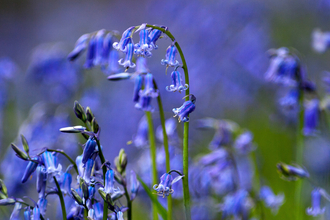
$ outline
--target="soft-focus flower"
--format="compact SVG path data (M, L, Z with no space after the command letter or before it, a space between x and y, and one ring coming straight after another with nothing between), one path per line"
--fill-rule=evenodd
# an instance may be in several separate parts
M192 95L192 96L191 100L187 101L185 101L181 107L177 108L175 108L172 110L175 115L174 117L178 116L179 123L180 122L189 122L189 120L188 115L195 110L195 104L194 104L196 99L195 96Z
M256 148L252 142L253 140L253 135L251 132L247 131L239 135L236 139L234 143L234 147L238 153L243 154L247 154L254 150Z
M139 187L140 184L138 180L137 179L135 172L132 170L131 169L130 176L130 187L131 195L130 199L133 200L134 200L135 196L136 197Z
M180 72L176 70L171 73L172 83L172 85L166 87L166 90L172 92L179 91L181 93L183 91L187 90L189 86L187 85L189 84L183 84Z
M140 90L140 96L149 96L153 98L155 98L159 95L159 91L154 88L153 77L154 76L150 73L147 73L144 77L144 90Z
M31 220L31 210L29 206L28 206L24 212L24 220Z
M86 60L84 66L84 67L88 69L94 66L94 60L96 56L96 51L97 39L95 35L94 35L92 36L91 36L88 46L87 54L86 56Z
M152 51L152 46L149 44L148 31L147 29L143 29L141 30L140 31L140 39L139 43L135 44L135 49L134 53L135 53L140 56L145 57L150 57L152 55L150 51L151 49Z
M135 81L133 93L133 100L134 102L138 102L140 98L140 91L142 87L143 81L143 77L139 74L135 76Z
M166 51L165 59L162 59L161 62L162 65L170 66L175 67L179 65L179 61L177 59L176 61L176 56L177 50L175 46L173 45L171 46L169 46Z
M131 36L135 27L136 26L133 26L124 31L121 38L119 42L117 42L113 43L113 47L117 50L122 50L120 51L126 52L127 50L127 46L130 42L131 44Z
M251 199L250 199L247 191L243 190L239 190L234 193L228 195L224 197L224 202L225 203L221 204L220 208L222 212L222 218L226 218L230 216L234 217L234 219L248 219L249 213L253 205Z
M295 110L297 109L299 105L298 101L299 97L299 92L297 88L291 88L288 93L283 97L279 100L279 102L280 106L284 108L286 110Z
M267 186L264 186L260 188L260 192L259 196L264 202L266 206L267 207L271 209L274 214L276 214L277 213L279 208L284 202L284 194L282 193L278 195L275 195L271 189L271 188Z
M90 37L90 34L85 34L78 38L78 39L75 44L75 46L73 51L69 53L68 58L71 61L75 60L78 56L79 56L86 50L88 41Z
M66 172L62 175L61 190L64 194L69 194L71 191L72 175L70 173Z
M173 143L177 143L179 141L179 137L177 133L176 126L177 128L177 122L175 119L171 118L170 118L165 121L165 128L168 139L169 142L175 144ZM156 130L156 135L157 139L159 139L162 143L163 141L163 131L162 126L159 126Z
M20 220L20 216L19 216L21 208L22 208L22 205L18 202L16 202L14 208L10 217L10 220Z
M46 187L47 181L47 171L45 167L40 165L37 168L37 181L36 185L37 191L39 194L39 198L44 198L45 194Z
M122 59L119 60L118 63L127 69L128 68L134 68L136 66L132 61L134 51L134 47L133 43L128 43L126 47L126 55L124 60Z
M143 116L140 120L138 126L137 132L133 138L133 142L135 146L140 148L148 145L148 125L147 120L145 116Z
M300 66L298 58L295 56L290 54L288 49L283 47L276 50L274 49L270 50L271 54L270 63L269 67L265 74L265 76L266 80L271 81L278 83L283 83L281 84L292 86L296 85L296 81L303 76L300 72Z
M323 214L325 211L325 207L321 208L321 201L322 195L321 197L320 189L318 188L314 188L311 194L312 203L312 207L308 208L307 208L306 212L308 215L317 216Z
M82 178L83 178L85 182L89 184L91 181L92 170L94 165L94 160L92 159L88 159L86 164L85 165L84 173Z
M303 134L307 136L308 135L314 135L317 130L317 126L319 122L319 100L317 99L313 99L305 104L304 121Z
M157 191L157 195L162 196L164 197L169 195L173 193L175 191L172 189L172 185L176 182L183 178L184 177L180 175L174 179L172 178L171 174L167 173L165 173L161 176L160 181L160 183L153 186L153 189Z
M40 212L43 216L46 214L47 208L47 199L45 198L40 198L38 201L38 205Z
M330 47L330 32L323 32L319 29L315 29L312 33L312 47L316 52L323 53Z

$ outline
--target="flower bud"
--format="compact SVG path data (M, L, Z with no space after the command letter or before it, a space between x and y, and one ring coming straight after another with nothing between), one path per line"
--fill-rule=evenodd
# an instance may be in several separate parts
M80 205L83 205L83 203L82 199L76 191L72 188L71 189L71 195L72 195L74 200Z
M13 144L11 144L12 149L15 151L17 157L18 157L24 160L28 160L28 156L20 149L15 145Z
M91 107L87 107L86 109L86 113L87 119L89 122L93 122L92 121L94 117L94 116L90 108Z
M119 153L119 157L118 155L115 159L115 164L117 168L118 172L122 173L121 174L125 172L126 167L127 163L127 156L124 150L125 149L121 149Z
M74 104L74 110L76 117L83 121L85 123L87 118L83 107L77 102L79 101L75 101Z
M21 139L23 146L24 149L27 154L29 154L29 148L28 143L25 137L21 134Z
M91 128L92 130L95 134L98 133L99 129L99 126L95 118L94 117L91 123Z
M15 199L11 198L8 198L0 200L0 206L4 206L16 204L14 203L16 202Z

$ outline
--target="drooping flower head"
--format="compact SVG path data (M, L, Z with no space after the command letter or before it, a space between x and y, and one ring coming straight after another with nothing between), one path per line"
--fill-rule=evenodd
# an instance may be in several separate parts
M92 35L89 42L88 47L88 49L86 57L86 61L84 65L84 67L88 69L93 67L94 65L94 60L96 56L97 39L95 35Z
M136 196L137 195L140 183L139 182L137 179L135 172L132 170L131 169L130 176L130 187L131 195L130 197L131 201L134 200L134 199Z
M41 157L46 169L47 173L52 175L56 175L60 173L62 169L62 168L61 164L57 164L57 157L55 153L52 153L46 150L42 155L41 153Z
M69 53L68 58L71 61L75 60L78 57L86 50L88 43L89 37L90 39L90 34L85 34L78 38L78 40L76 42L75 46L72 52Z
M177 108L175 108L172 110L175 115L174 117L178 116L179 123L180 122L188 122L189 120L189 114L195 110L195 104L196 99L194 95L191 95L191 100L187 101L185 101L181 107Z
M157 40L161 37L162 31L161 31L157 29L152 29L149 33L149 34L148 38L149 36L150 45L155 49L159 48L158 47L156 44Z
M37 168L37 181L36 185L37 191L39 194L39 198L44 198L45 194L46 187L47 181L47 172L45 167L41 165L40 164Z
M144 89L142 90L140 90L139 94L140 98L138 103L136 103L135 107L144 111L153 111L154 108L150 105L151 103L152 98L154 98L158 96L159 91L155 89L153 82L153 77L151 73L147 73L144 77Z
M325 207L321 208L321 201L322 197L319 188L314 188L311 194L312 203L312 207L308 208L307 208L306 212L308 215L317 216L323 214L325 211Z
M220 205L220 209L222 210L222 218L226 218L230 216L234 217L234 219L248 219L249 214L251 207L252 209L252 204L251 200L247 191L243 190L238 190L238 191L232 194L227 195L224 199L224 203Z
M33 161L29 161L29 162L26 168L23 176L21 182L24 183L25 183L36 169L38 165L39 164ZM34 160L37 160L37 158L34 158Z
M179 91L181 93L183 91L187 90L189 86L187 85L189 84L183 84L180 72L176 70L171 73L172 83L172 85L166 87L166 90L172 92Z
M144 147L148 145L148 125L146 117L145 116L141 118L138 125L138 129L136 134L133 138L133 142L135 146L139 148Z
M89 158L90 160L93 154L96 149L96 145L97 145L96 141L94 137L90 137L87 141L85 145L85 147L83 153L82 162L84 165L84 167L87 162Z
M166 51L165 59L162 59L161 62L162 65L166 65L168 68L168 66L175 67L178 65L179 65L179 61L177 60L176 59L177 50L175 46L173 45L172 45L168 47Z

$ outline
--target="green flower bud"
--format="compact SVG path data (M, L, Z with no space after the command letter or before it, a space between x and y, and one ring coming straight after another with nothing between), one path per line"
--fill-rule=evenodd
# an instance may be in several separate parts
M29 148L28 143L25 137L21 134L21 142L22 140L23 147L26 153L29 155Z
M15 145L13 144L11 144L12 149L16 152L16 156L24 160L28 160L28 156L20 149Z
M99 130L99 126L95 118L95 116L92 120L91 124L91 128L94 133L96 134Z
M0 206L14 205L16 202L16 200L12 198L8 198L0 200Z
M74 110L76 117L83 121L85 123L87 118L83 107L77 102L79 101L75 101L74 104Z
M83 203L82 199L76 191L72 188L71 189L71 194L76 202L80 205L83 205Z
M94 118L94 115L91 110L89 106L88 108L87 106L86 111L87 120L91 123Z
M0 179L0 192L2 192L7 198L8 196L7 189L3 181L3 180Z

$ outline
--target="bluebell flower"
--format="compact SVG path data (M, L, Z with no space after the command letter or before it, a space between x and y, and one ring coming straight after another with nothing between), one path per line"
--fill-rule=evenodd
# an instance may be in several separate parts
M66 172L62 175L61 190L63 193L64 194L69 194L71 191L72 175L70 173Z
M154 98L158 97L159 93L159 91L154 88L153 77L154 76L150 73L147 73L144 77L144 89L142 90L140 90L140 96L148 96Z
M96 149L96 145L97 145L96 141L94 137L90 137L87 141L85 145L83 153L82 162L84 165L85 167L86 162L91 158L93 154Z
M78 38L78 39L75 44L74 50L73 51L69 53L68 58L71 61L75 60L78 57L86 50L88 41L90 37L90 34L85 34Z
M19 215L20 213L20 209L21 211L22 205L18 202L16 202L14 208L10 217L10 220L20 220L20 215Z
M107 68L103 68L103 70L107 73L115 73L119 72L119 65L118 60L119 54L117 50L111 50L109 55L108 58L108 64Z
M173 188L172 190L172 185L184 177L181 175L180 175L174 179L173 178L170 173L165 173L161 176L160 181L160 183L153 186L153 189L157 191L157 195L165 197L166 196L168 196L174 192Z
M115 50L112 50L112 34L110 33L106 33L102 42L102 51L101 49L97 49L101 52L101 59L100 57L101 63L102 64L100 65L105 66L108 62L110 67L110 53L113 51L115 51L117 55L119 53ZM116 63L118 64L117 61Z
M36 185L37 191L39 194L39 198L44 198L45 194L46 187L47 181L47 171L45 167L40 165L37 168L37 180Z
M234 143L234 147L237 152L241 154L247 154L256 149L256 148L252 141L253 141L253 135L251 132L247 131L239 135L236 139Z
M279 208L284 202L284 194L282 193L278 195L275 195L271 189L271 188L267 186L264 186L260 188L260 191L259 196L261 200L263 200L266 206L267 207L271 209L274 214L276 214L277 213Z
M175 119L171 118L170 118L165 121L165 129L167 134L168 140L169 142L175 144L173 143L178 143L179 139L179 137L177 133L176 126L177 128L177 122ZM156 130L156 136L159 141L163 142L163 131L162 126L158 126L158 127Z
M107 54L108 56L110 51L109 47L109 43L107 41L108 45L103 45L107 42L104 42L106 34L106 30L104 29L100 29L102 30L97 31L95 35L96 46L95 47L95 57L93 63L95 65L99 65L103 63L104 61L103 57L107 58ZM111 47L111 41L110 43L110 49ZM107 46L106 48L103 46Z
M312 47L316 52L323 53L330 47L330 32L323 32L319 29L314 29L312 33Z
M138 127L137 132L133 137L133 142L136 147L141 148L139 147L144 147L148 145L148 124L145 116L143 116L140 120L138 124Z
M94 65L94 60L96 56L96 51L97 39L95 35L91 36L88 46L88 49L86 57L86 63L85 61L84 67L88 69L93 67Z
M220 208L222 212L222 216L223 218L227 218L230 216L234 217L234 219L248 219L249 214L250 210L253 207L252 202L247 191L243 190L239 190L234 193L228 195L224 197L224 203L220 205Z
M113 43L113 47L117 50L122 50L120 51L126 52L127 50L127 46L130 42L131 44L131 35L132 35L135 28L135 26L133 26L124 31L121 38L119 42L117 42Z
M135 81L133 93L133 100L134 102L138 102L140 98L140 90L142 89L143 81L143 77L139 74L135 76Z
M25 183L36 169L38 165L38 163L31 161L29 161L24 173L24 174L21 181L23 183ZM37 160L37 158L32 159L35 160Z
M296 180L299 178L307 178L309 177L309 173L305 170L299 167L297 167L285 164L281 162L277 164L277 168L278 170L283 176L285 178L288 180Z
M320 189L318 188L314 188L311 194L312 200L312 207L308 208L307 208L306 212L308 215L317 216L323 214L325 211L325 207L321 208L321 201L322 195L321 197Z
M90 217L87 219L93 219L94 220L95 218L95 210L93 209L89 209L88 213L88 217Z
M132 61L134 51L134 47L133 43L128 43L126 47L126 55L124 60L122 59L119 60L118 63L127 69L130 68L134 68L136 66Z
M181 93L183 91L187 90L189 86L187 85L189 84L184 84L183 86L183 84L180 72L178 71L173 71L171 74L172 81L172 85L166 87L166 90L172 92L179 91Z
M142 96L141 98L140 96L139 102L135 104L135 108L145 111L153 111L155 107L151 106L151 102L152 98L149 96Z
M77 165L78 169L79 176L82 177L84 173L84 164L82 162L83 155L79 155L81 156L77 156L76 161L75 161Z
M283 47L276 50L270 50L271 54L270 66L265 74L265 76L266 80L275 82L290 86L294 86L297 84L297 80L302 77L300 70L300 66L298 58L295 56L290 54L288 49Z
M139 186L140 184L138 180L137 179L135 172L132 170L131 169L130 176L130 187L131 195L130 197L131 201L134 200L138 192Z
M95 212L95 216L96 220L102 220L103 216L103 205L99 202L95 203L94 202L93 207Z
M319 108L319 100L317 99L313 99L305 104L304 121L303 134L306 135L306 136L315 134L317 130L317 128L319 121L319 113L320 115Z
M36 206L35 208L34 206L33 213L33 220L40 220L40 209Z
M194 104L196 99L195 96L192 95L192 96L191 100L187 101L185 101L181 107L177 108L175 108L172 110L175 115L174 116L174 117L178 116L179 123L180 122L189 122L189 117L188 119L189 114L193 112L195 109L195 104Z
M61 164L57 164L56 161L57 161L57 157L55 153L52 153L46 150L42 155L41 153L41 157L46 169L47 173L53 175L59 174L61 172L62 168Z
M170 66L175 67L179 65L179 61L177 59L176 61L176 56L177 50L175 46L173 45L171 46L169 46L166 51L165 59L162 59L161 62L162 65Z
M100 190L104 191L107 194L113 194L115 190L114 183L114 175L115 175L113 170L111 169L107 170L107 171L105 175L105 187L100 187Z
M153 49L157 49L159 47L156 44L157 40L161 37L162 33L163 32L157 29L153 29L149 31L149 35L148 35L150 43L150 45L151 45Z
M92 170L94 165L94 160L92 159L88 159L87 163L85 165L84 173L82 178L83 178L86 183L89 184L91 181Z
M80 217L83 218L83 214L81 213L83 210L79 205L76 204L72 205L72 206L68 214L67 215L67 220L76 220L77 218L79 219Z
M123 213L124 212L118 211L116 214L116 220L124 220Z
M279 102L280 106L284 108L286 110L295 110L297 109L299 105L298 101L299 97L299 92L297 88L292 88L294 89L290 89L288 93L283 97L279 100Z
M45 216L44 215L46 214L47 208L47 203L48 203L46 198L40 198L38 201L38 205L41 215Z
M31 220L31 210L29 205L24 212L24 220Z
M141 30L140 31L140 39L139 43L135 44L135 49L134 53L135 53L140 56L145 57L150 57L152 55L150 51L151 49L152 51L152 46L149 44L148 31L147 29L143 29Z

